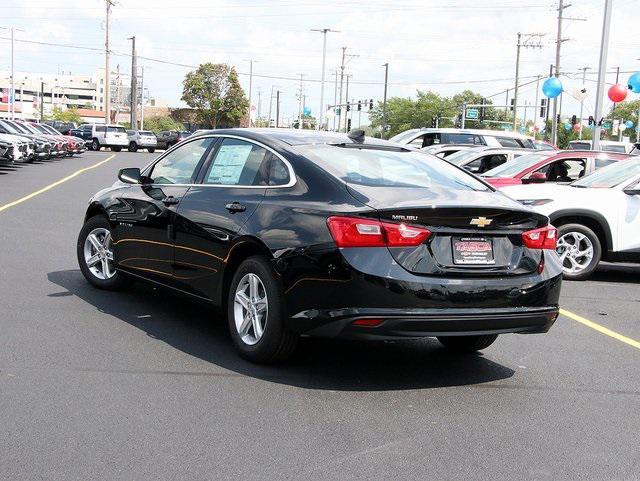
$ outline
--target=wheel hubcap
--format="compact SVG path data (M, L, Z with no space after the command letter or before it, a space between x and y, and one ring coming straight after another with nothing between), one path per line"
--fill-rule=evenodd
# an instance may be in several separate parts
M559 256L563 266L563 272L571 274L576 274L586 269L592 262L594 254L592 241L585 235L578 232L567 232L558 239L556 252Z
M96 228L89 233L85 240L84 247L84 256L86 265L92 274L97 278L102 280L106 280L111 278L115 275L115 271L113 263L112 240L111 235L109 230L105 228Z
M256 274L250 273L242 277L236 289L234 300L234 318L236 329L243 342L249 345L255 345L263 336L268 314L268 302L266 290L260 278Z

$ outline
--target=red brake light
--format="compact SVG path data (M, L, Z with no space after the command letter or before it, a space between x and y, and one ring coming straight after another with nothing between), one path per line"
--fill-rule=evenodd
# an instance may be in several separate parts
M522 235L523 242L526 247L534 249L545 249L554 250L556 249L557 235L557 231L555 227L549 225L544 227L524 232Z
M327 223L332 236L338 247L382 247L387 246L391 247L414 246L421 245L432 233L427 229L401 224L385 223L369 219L334 216L328 219Z

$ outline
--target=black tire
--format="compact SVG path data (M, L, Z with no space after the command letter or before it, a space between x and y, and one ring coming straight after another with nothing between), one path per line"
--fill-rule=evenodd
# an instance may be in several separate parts
M154 153L155 152L155 148L151 147L146 150L150 153Z
M293 353L297 345L298 335L286 330L283 320L285 313L283 289L276 278L269 262L263 256L253 256L242 262L234 274L227 297L227 308L228 322L231 338L240 356L249 361L256 363L272 363L284 360ZM247 344L240 335L235 322L234 301L237 287L246 274L255 274L263 284L267 299L267 317L262 336L255 344Z
M110 224L106 217L99 215L87 220L80 231L77 243L77 257L80 269L87 281L97 288L108 290L120 290L127 286L131 283L131 278L121 272L116 270L112 277L105 279L101 279L92 273L85 260L84 249L85 241L90 233L95 229L101 228L111 230Z
M111 147L111 151L118 152L122 151L121 150L121 147Z
M438 341L451 351L462 353L472 353L486 348L492 344L498 337L497 333L492 335L482 335L460 336L445 336L437 337Z
M138 149L138 147L136 143L134 142L130 142L128 147L128 151L131 152L136 152Z
M98 140L99 139L94 138L92 141L91 146L91 150L95 151L99 151L100 149L100 144Z
M602 249L600 241L597 235L589 228L581 224L565 224L558 227L558 239L572 232L581 234L588 238L592 245L593 251L593 256L590 262L586 266L585 268L576 273L567 272L564 268L569 262L565 260L563 264L563 278L569 280L579 281L587 279L596 269L601 259L602 253Z

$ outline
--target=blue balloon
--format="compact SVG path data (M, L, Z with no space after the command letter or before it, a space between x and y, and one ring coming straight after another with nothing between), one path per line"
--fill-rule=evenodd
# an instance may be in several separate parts
M572 125L570 123L566 123L565 122L564 127L566 131L570 131L572 129Z
M632 92L636 93L640 93L640 72L637 72L632 74L629 78L628 83L628 87Z
M306 106L305 106L303 110L303 114L307 116L310 116L311 114L311 108Z
M626 128L629 129L633 128L634 125L632 121L631 120L627 120L625 123Z
M550 77L543 83L542 90L544 95L549 98L554 98L561 94L563 90L561 81L556 77Z

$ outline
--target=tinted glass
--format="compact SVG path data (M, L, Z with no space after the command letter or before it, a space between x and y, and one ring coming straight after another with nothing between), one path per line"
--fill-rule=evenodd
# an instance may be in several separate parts
M500 144L501 146L506 147L520 148L521 144L515 139L506 137L496 137L496 139Z
M569 149L578 150L591 150L591 143L589 142L579 142L571 141L573 142L569 142Z
M621 145L604 145L602 149L602 150L606 151L611 152L625 153L626 151L625 146Z
M563 159L548 164L545 166L537 170L537 172L541 172L546 174L548 182L571 182L581 177L585 174L585 167L586 161L582 159Z
M435 187L463 190L490 190L471 175L460 170L444 160L437 157L419 152L407 151L389 151L374 149L343 148L336 146L318 146L300 148L304 155L316 163L326 171L345 182L370 186L397 187L422 187L426 188Z
M573 183L570 185L577 187L606 188L610 188L622 183L640 174L640 158L617 162L610 166L597 171L588 176Z
M512 177L544 160L552 155L552 153L541 152L539 153L533 153L524 155L484 173L483 176L490 177Z
M275 155L271 154L269 161L269 184L274 186L279 185L286 185L290 180L290 176L289 171L287 167L282 160Z
M106 127L104 126L96 126L95 128L96 132L106 132Z
M122 127L110 126L108 127L107 128L107 132L114 133L126 133L125 129Z
M192 183L196 168L206 150L213 143L213 138L202 138L194 141L181 144L158 162L154 166L152 171L149 176L154 184L188 184Z
M269 176L267 157L271 157L269 151L253 143L237 139L225 138L216 153L204 178L204 184L250 186L267 185Z
M154 135L153 132L149 131L139 131L138 133L141 135L153 136Z
M448 143L461 144L476 144L476 136L472 134L451 133L447 135L448 139Z

